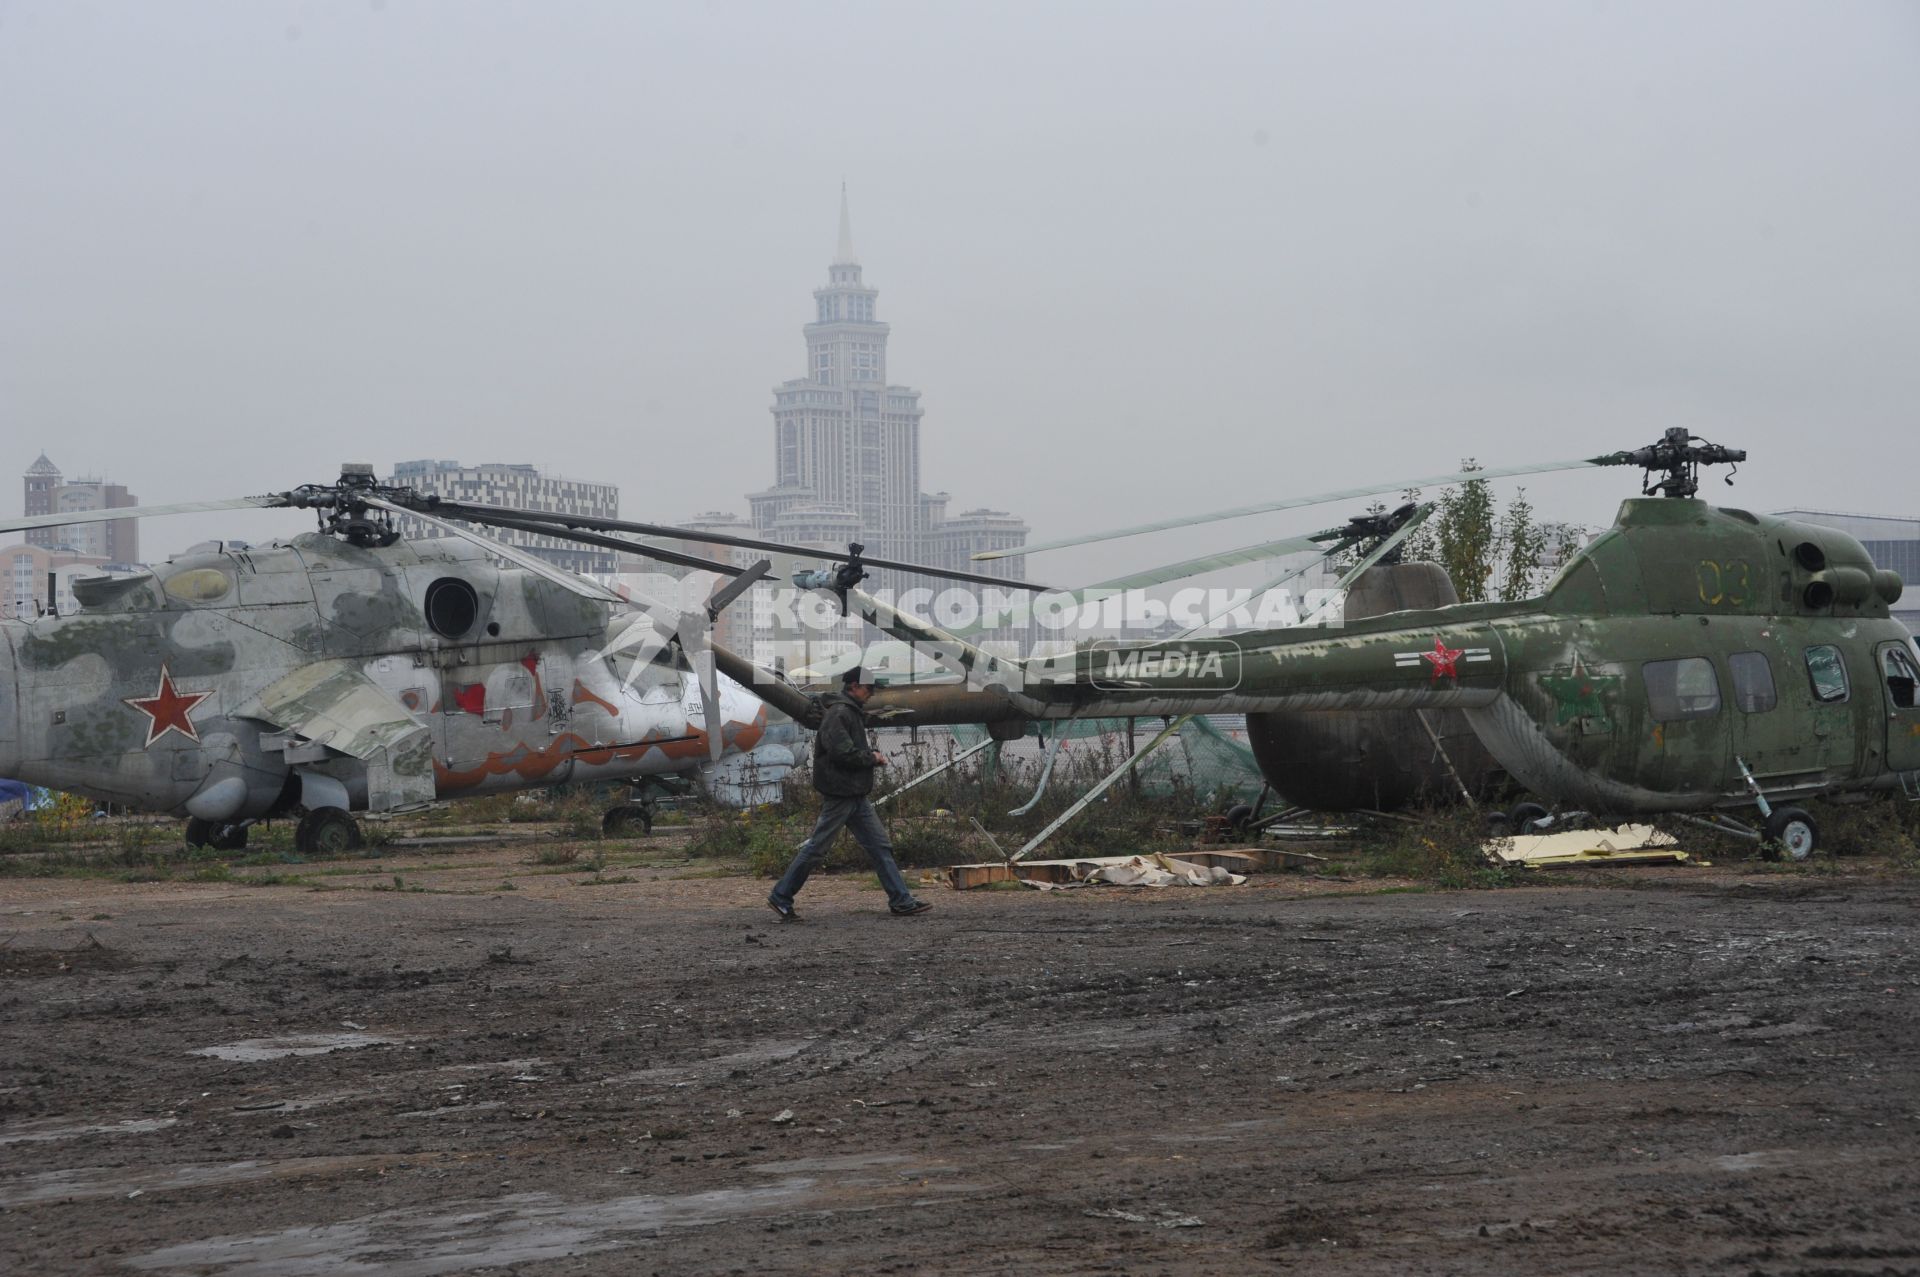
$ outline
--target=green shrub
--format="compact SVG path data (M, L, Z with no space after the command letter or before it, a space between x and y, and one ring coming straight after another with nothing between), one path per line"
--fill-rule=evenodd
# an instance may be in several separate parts
M747 855L751 849L753 838L751 827L746 821L727 815L706 820L688 842L686 850L689 856L703 858L731 858Z
M993 854L970 828L952 818L938 817L904 819L890 822L890 835L897 863L907 867L941 867L993 858ZM859 863L866 864L864 855L854 848ZM851 835L846 835L846 841L851 845Z
M1891 867L1899 872L1920 872L1920 803L1914 803L1895 793L1887 793L1858 804L1820 804L1810 811L1820 828L1820 839L1815 854L1886 856Z

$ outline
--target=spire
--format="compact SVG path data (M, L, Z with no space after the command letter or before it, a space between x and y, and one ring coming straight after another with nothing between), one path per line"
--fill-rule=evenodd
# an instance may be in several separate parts
M843 179L840 209L838 246L833 265L853 265L858 263L854 254L846 184Z
M58 476L59 472L43 451L26 473L33 476L48 475Z

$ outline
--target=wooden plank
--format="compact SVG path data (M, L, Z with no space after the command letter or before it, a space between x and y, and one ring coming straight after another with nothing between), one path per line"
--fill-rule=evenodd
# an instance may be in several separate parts
M1243 849L1209 848L1170 852L1166 853L1170 858L1200 865L1207 868L1220 867L1236 874L1244 875L1262 872L1267 868L1265 855Z
M948 866L945 870L949 886L955 890L974 890L997 882L1014 880L1014 874L1007 864L997 862Z

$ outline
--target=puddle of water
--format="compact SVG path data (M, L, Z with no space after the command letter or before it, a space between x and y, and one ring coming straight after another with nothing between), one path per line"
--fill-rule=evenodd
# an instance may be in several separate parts
M9 1209L51 1201L88 1200L172 1190L214 1187L266 1179L286 1178L374 1167L409 1160L397 1155L292 1158L273 1161L246 1161L222 1164L191 1164L138 1169L93 1167L45 1172L0 1181L0 1206Z
M812 1039L772 1042L727 1055L689 1061L683 1064L652 1068L605 1079L609 1083L658 1083L684 1079L697 1074L711 1074L787 1060L799 1054L812 1044Z
M428 1118L452 1114L463 1114L501 1108L505 1106L503 1101L485 1101L473 1103L448 1105L434 1108L400 1113L398 1116L404 1118Z
M594 1202L567 1202L548 1194L517 1194L459 1204L452 1209L404 1209L337 1222L249 1235L231 1235L167 1247L122 1261L141 1271L182 1270L211 1277L327 1277L345 1271L396 1277L425 1277L595 1254L641 1245L665 1231L802 1212L867 1211L918 1204L899 1181L913 1160L900 1155L879 1158L893 1169L880 1181L856 1174L829 1180L793 1175L763 1186L667 1196L635 1195ZM948 1192L989 1192L987 1186L953 1184ZM871 1163L870 1157L821 1161Z
M1765 1169L1784 1164L1791 1160L1789 1154L1780 1150L1764 1150L1716 1157L1712 1159L1712 1164L1718 1169L1726 1171L1747 1171Z
M1759 1027L1730 1034L1734 1038L1747 1041L1764 1041L1818 1034L1830 1031L1828 1026L1803 1022L1788 1022L1780 1024Z
M869 1153L828 1157L806 1158L756 1164L747 1168L758 1173L781 1175L810 1174L825 1174L882 1167L900 1167L912 1165L914 1174L952 1171L953 1167L931 1165L902 1154Z
M51 1125L45 1122L21 1124L7 1128L0 1135L0 1145L17 1143L46 1142L97 1134L114 1135L142 1134L165 1129L176 1124L178 1119L171 1117L127 1120L122 1122L84 1125Z
M529 1072L549 1063L548 1059L537 1057L529 1057L506 1060L443 1066L441 1071L450 1072L485 1072L507 1070L518 1072Z
M361 1032L343 1032L250 1039L192 1050L190 1054L238 1062L257 1062L297 1056L315 1055L374 1046L399 1044L399 1038Z

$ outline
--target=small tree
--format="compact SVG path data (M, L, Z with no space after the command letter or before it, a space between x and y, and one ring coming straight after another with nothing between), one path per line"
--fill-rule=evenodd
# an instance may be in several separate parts
M1432 562L1438 560L1439 551L1433 520L1429 518L1413 531L1401 545L1401 558L1407 562ZM1418 506L1423 498L1421 489L1415 487L1404 490L1401 496L1401 503Z
M1494 501L1488 479L1471 479L1441 495L1434 533L1439 562L1447 571L1462 602L1485 601L1493 574L1498 529ZM1461 470L1471 472L1481 468L1473 458L1464 459Z
M1535 522L1533 509L1522 488L1517 491L1501 520L1499 540L1504 560L1501 573L1500 598L1505 602L1531 597L1536 592L1542 557L1547 545L1548 529Z

